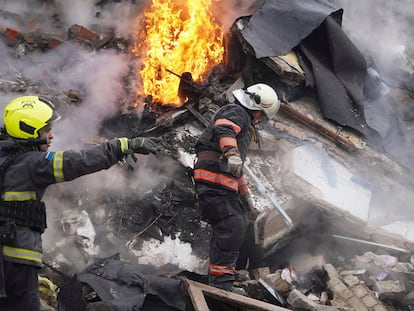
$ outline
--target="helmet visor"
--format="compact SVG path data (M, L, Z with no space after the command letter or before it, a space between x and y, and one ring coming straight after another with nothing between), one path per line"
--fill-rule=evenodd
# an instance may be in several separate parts
M46 104L51 107L53 112L51 117L47 122L47 124L51 124L61 119L61 115L57 112L54 104L50 101L49 100L42 97L38 97L40 101L44 102Z

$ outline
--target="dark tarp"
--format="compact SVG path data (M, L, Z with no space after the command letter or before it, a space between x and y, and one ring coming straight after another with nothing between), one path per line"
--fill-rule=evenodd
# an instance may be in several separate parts
M88 311L87 305L82 295L82 283L78 279L76 275L69 279L61 286L58 293L58 311Z
M378 136L366 123L364 112L364 104L365 100L364 91L366 82L368 77L367 72L367 65L364 57L354 45L343 31L340 24L341 15L327 16L325 21L306 38L299 45L299 50L304 57L302 63L308 84L315 88L318 95L321 111L324 117L334 121L342 126L346 126L352 128L370 138Z
M306 37L325 20L325 18L334 12L342 11L341 9L324 0L279 0L277 1L265 1L262 5L251 17L248 23L241 33L243 37L253 48L257 58L276 56L286 54L295 47Z
M109 258L101 259L87 269L84 273L78 275L79 280L89 285L98 295L102 301L112 305L119 311L154 310L185 310L190 300L189 299L185 285L179 280L163 276L157 276L157 270L154 266L132 263L119 260L116 255Z

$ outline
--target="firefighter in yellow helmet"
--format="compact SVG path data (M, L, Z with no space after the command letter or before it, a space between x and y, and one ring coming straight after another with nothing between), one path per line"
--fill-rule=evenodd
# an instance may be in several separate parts
M194 176L201 215L213 228L209 257L209 284L213 286L245 295L243 289L232 286L236 273L236 264L248 224L248 215L254 215L254 208L243 172L243 166L255 129L255 124L263 121L265 117L272 118L278 111L280 104L278 97L273 88L266 84L259 83L251 86L246 89L238 89L232 92L237 102L225 105L216 112L209 125L201 135L196 143L197 161L194 168Z
M35 96L22 96L11 101L4 107L4 132L0 140L0 309L4 311L40 311L37 270L42 266L42 244L41 235L46 228L46 210L42 197L47 187L52 184L72 180L78 177L111 167L128 154L134 152L145 154L156 153L160 150L159 139L149 137L119 138L78 151L47 151L53 138L52 131L52 124L61 118L52 103L46 99Z

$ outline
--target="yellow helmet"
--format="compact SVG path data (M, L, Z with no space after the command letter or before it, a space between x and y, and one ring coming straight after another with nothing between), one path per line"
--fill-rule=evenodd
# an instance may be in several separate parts
M4 109L4 126L7 134L12 137L20 139L35 139L39 138L39 130L48 125L60 119L62 117L55 111L55 107L49 100L36 96L23 96L14 99L7 104Z
M232 92L233 94L243 106L250 110L262 110L266 114L268 118L272 118L278 111L280 107L280 102L278 96L276 92L273 88L266 84L258 83L247 88L247 90L243 89L237 89Z

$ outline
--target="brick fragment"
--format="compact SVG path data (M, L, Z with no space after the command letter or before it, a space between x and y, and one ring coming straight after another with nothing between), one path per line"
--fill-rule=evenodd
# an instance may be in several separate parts
M378 292L378 295L380 299L398 299L403 297L406 293L406 289L405 285L402 281L398 280L388 280L386 281L382 281L376 282L374 286L374 290Z
M379 304L377 299L371 294L366 296L362 298L361 299L361 300L366 307L370 308L370 309Z
M269 267L263 267L259 268L250 270L249 271L251 278L251 279L255 280L259 280L260 278L264 279L270 274L270 270Z
M347 300L346 303L350 306L355 310L362 311L367 311L369 310L357 297L353 296L353 297Z
M333 291L335 295L337 295L342 298L347 299L351 298L353 295L353 294L340 279L336 278L334 278L329 281L328 282L328 287Z
M18 30L11 28L6 28L6 29L3 33L3 39L5 43L9 46L16 46L22 39L22 34Z
M348 287L352 287L357 285L361 282L360 281L356 276L350 275L346 275L348 276L343 277L343 281Z
M74 24L69 29L69 33L74 37L79 39L86 40L92 43L98 40L99 40L99 35L96 33L80 25Z
M286 293L290 291L291 289L291 284L281 278L281 272L280 270L276 270L275 273L267 275L265 278L265 281L269 283L271 286L277 290L282 293Z
M59 46L63 43L65 42L63 41L58 39L52 38L50 38L47 43L48 48L51 49L57 48Z
M364 296L370 295L370 290L364 286L362 285L357 285L351 289L355 296L359 298L366 297Z

